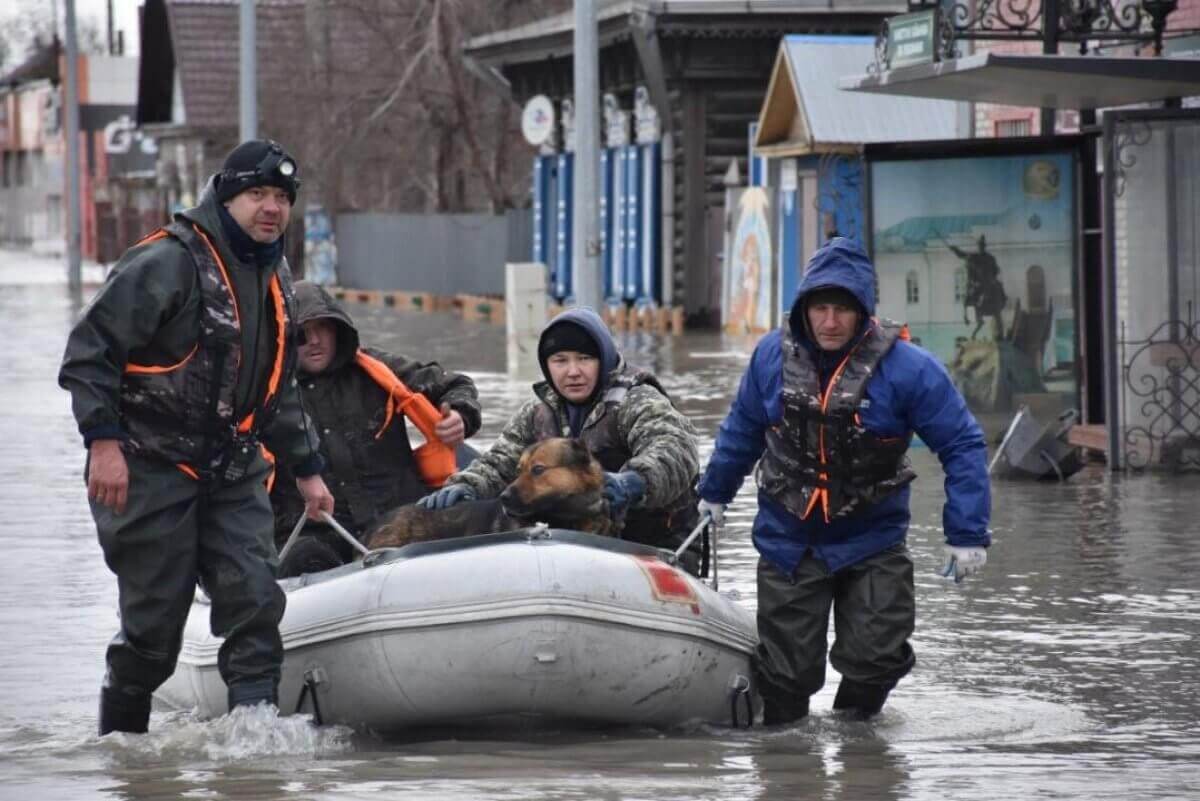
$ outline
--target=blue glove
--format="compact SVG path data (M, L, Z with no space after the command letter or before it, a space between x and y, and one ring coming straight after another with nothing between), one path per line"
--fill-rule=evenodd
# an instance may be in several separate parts
M428 509L442 509L450 507L464 501L473 501L477 499L476 492L467 484L450 484L418 500L415 505Z
M603 494L609 505L609 517L615 520L623 518L628 508L636 504L644 497L646 489L645 480L635 471L629 470L617 473L605 472Z

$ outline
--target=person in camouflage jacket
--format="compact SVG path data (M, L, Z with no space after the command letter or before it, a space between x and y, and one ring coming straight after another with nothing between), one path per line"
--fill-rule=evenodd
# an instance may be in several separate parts
M360 336L351 318L323 288L306 280L295 283L297 323L305 329L305 342L299 349L299 388L305 407L321 437L320 449L325 465L323 476L335 499L335 520L359 538L385 513L396 507L416 501L430 490L419 472L404 422L397 413L390 421L387 415L388 393L373 377L363 359L373 361L375 369L387 369L412 391L421 393L443 412L436 433L444 444L456 446L479 430L481 415L476 388L469 377L442 369L436 362L423 362L360 345ZM350 546L325 525L309 521L280 567L283 576L326 569L347 562L354 555ZM281 467L270 496L275 514L276 547L282 548L305 509L286 466Z
M699 463L694 429L688 419L674 407L665 390L652 374L634 369L624 361L603 321L592 310L580 308L560 313L541 333L537 355L546 380L533 385L534 397L525 403L506 425L495 444L465 469L451 476L444 488L422 500L423 505L440 508L465 500L496 498L517 476L519 459L529 444L553 437L573 437L584 442L605 471L605 495L613 518L624 518L623 538L656 547L677 549L698 521L694 489ZM556 367L556 363L579 359L584 365L582 371ZM698 546L683 563L694 572L699 567ZM580 376L590 368L591 381Z
M58 382L71 394L74 413L88 453L84 477L104 559L117 579L121 627L107 648L98 731L146 732L153 693L175 670L187 616L199 582L209 595L212 633L222 640L217 661L231 707L276 702L283 652L279 629L287 598L276 582L271 510L265 483L271 467L262 454L268 449L289 469L294 490L311 518L334 510L334 500L322 480L319 445L295 390L291 277L283 253L283 236L300 183L295 162L277 142L253 139L235 148L205 187L195 207L176 214L173 222L129 248L69 333Z

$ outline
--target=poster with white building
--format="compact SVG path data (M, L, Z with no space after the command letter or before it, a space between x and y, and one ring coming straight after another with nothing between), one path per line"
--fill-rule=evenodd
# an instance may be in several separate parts
M878 274L878 314L907 323L915 341L941 358L975 410L1005 412L1025 403L1047 413L1076 406L1076 335L1074 283L1076 212L1073 154L1067 153L875 162L871 169L872 243Z

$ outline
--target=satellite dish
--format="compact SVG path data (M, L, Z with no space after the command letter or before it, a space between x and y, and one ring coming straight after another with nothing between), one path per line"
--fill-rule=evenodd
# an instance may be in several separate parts
M536 95L527 102L523 109L521 119L521 127L522 133L527 142L536 147L546 144L550 139L553 133L555 121L554 108L550 99L544 95Z

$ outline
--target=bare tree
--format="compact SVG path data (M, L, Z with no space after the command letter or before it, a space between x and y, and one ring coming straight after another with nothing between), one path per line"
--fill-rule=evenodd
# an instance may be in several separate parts
M12 4L0 17L0 75L5 74L41 48L52 46L61 33L62 21L56 19L52 7L42 0L9 0ZM78 48L81 53L100 54L107 51L105 38L96 22L91 17L78 20L77 29Z
M301 55L304 85L280 98L263 98L264 115L288 142L294 143L306 166L314 192L333 213L365 209L420 212L501 211L522 201L528 183L529 151L517 135L518 109L466 69L461 48L468 38L488 30L502 29L569 5L562 0L305 0L307 47Z

